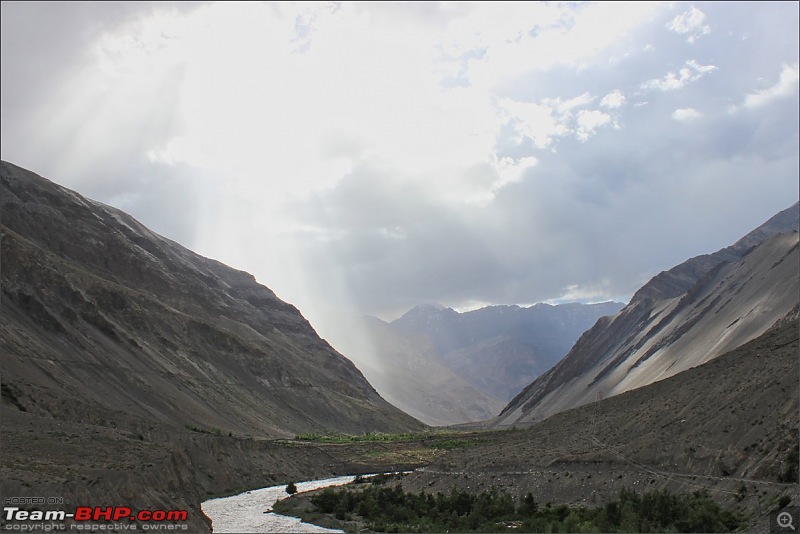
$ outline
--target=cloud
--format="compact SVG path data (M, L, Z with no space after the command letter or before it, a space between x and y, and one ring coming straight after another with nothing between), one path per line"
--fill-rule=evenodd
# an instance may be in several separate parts
M680 122L690 122L698 119L704 116L700 112L693 108L681 108L675 110L672 114L672 118Z
M616 109L621 107L626 102L626 98L619 90L615 90L602 98L601 102L601 107L612 109Z
M565 135L568 131L567 127L559 121L551 107L547 105L528 102L520 102L508 99L503 99L497 103L505 113L517 134L517 143L521 142L526 138L532 140L536 147L543 148L550 146L556 137Z
M594 132L597 128L611 122L611 116L598 110L581 110L578 115L577 120L577 129L576 136L583 141L587 140Z
M676 73L670 72L662 78L648 80L640 86L644 89L655 89L663 91L670 91L682 89L689 84L698 80L708 73L715 71L718 67L711 65L700 65L694 60L687 60L684 67Z
M524 303L567 298L626 298L652 275L692 256L725 246L797 197L797 50L797 3L709 3L689 10L685 4L635 3L176 3L2 3L2 156L93 198L118 205L158 231L202 253L251 272L313 319L316 308L330 308L391 317L419 302L437 301L457 308L475 303ZM697 116L704 117L685 129L673 123ZM726 113L736 103L759 113ZM780 73L761 87L753 81Z
M760 108L767 105L777 99L785 98L796 94L798 89L798 83L800 80L800 71L797 64L792 65L783 65L778 82L768 88L746 95L743 106L750 109Z
M550 99L546 99L542 102L547 105L560 115L565 116L570 116L575 109L586 106L594 101L595 97L591 96L588 92L564 101L560 98Z
M612 116L599 110L585 109L597 99L587 92L572 98L545 98L540 103L515 101L510 99L503 99L499 103L517 135L516 142L521 143L529 139L537 148L548 148L557 138L571 135L584 142L594 133L597 128L613 121ZM619 108L624 101L624 96L617 92L608 95L600 105L607 108Z
M627 4L614 2L588 3L573 7L565 4L522 2L503 2L501 9L491 8L489 3L474 3L475 9L449 27L458 37L458 49L484 49L480 59L470 60L467 74L470 85L480 90L497 91L532 72L542 71L565 65L580 68L590 64L593 58L616 45L621 36L625 36L651 17L659 9L656 4L644 2Z
M706 16L702 11L693 5L690 9L672 19L667 25L669 29L677 33L684 35L688 34L687 42L693 43L701 36L711 34L711 27L705 24Z

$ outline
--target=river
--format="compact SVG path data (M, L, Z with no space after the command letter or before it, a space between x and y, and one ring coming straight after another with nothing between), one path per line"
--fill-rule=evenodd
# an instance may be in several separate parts
M245 492L237 495L208 500L201 504L202 511L212 520L212 530L215 534L220 533L276 533L280 532L303 533L329 533L342 531L329 529L302 522L297 518L285 516L271 512L273 506L276 502L290 496L285 492L286 485L279 485ZM296 483L298 493L333 486L348 484L354 480L355 476L340 476L340 477Z

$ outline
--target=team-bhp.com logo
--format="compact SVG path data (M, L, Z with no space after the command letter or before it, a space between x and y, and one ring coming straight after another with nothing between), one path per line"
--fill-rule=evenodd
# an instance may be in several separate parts
M72 512L61 510L26 510L16 506L3 506L3 529L23 532L80 530L85 531L108 531L137 530L137 527L143 530L155 530L162 531L187 530L187 524L175 524L187 521L189 513L185 510L145 510L135 511L128 507L99 507L79 506ZM100 521L112 523L96 524ZM69 520L70 524L64 524Z

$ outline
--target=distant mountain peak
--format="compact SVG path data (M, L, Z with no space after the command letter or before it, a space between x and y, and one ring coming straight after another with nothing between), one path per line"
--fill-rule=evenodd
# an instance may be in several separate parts
M409 312L416 311L426 311L430 310L441 311L448 309L449 308L437 302L426 302L415 305Z
M391 322L396 324L411 323L421 320L427 320L441 316L442 314L453 315L459 315L456 311L439 303L433 302L428 302L415 305L400 317Z

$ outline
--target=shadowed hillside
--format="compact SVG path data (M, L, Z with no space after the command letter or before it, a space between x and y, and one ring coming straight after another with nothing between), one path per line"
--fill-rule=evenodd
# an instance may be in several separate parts
M421 429L425 426L382 400L354 365L321 340L295 307L284 302L251 275L200 256L148 230L129 215L64 188L4 161L0 170L2 222L2 306L3 490L5 495L51 495L110 499L127 495L125 502L152 498L159 504L190 501L205 485L213 491L277 478L280 473L297 472L296 463L321 472L326 459L289 460L285 451L269 452L252 439L290 437L299 432L388 432Z

